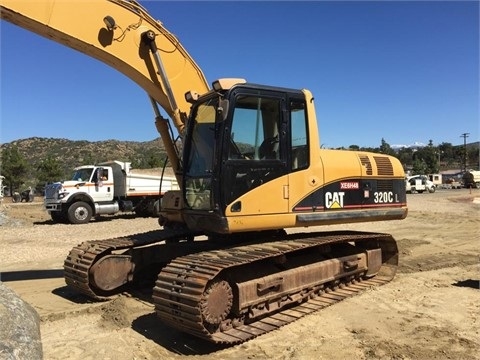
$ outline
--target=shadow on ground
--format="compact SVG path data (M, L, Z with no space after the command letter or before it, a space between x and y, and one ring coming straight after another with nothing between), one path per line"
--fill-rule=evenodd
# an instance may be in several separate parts
M475 289L480 289L480 280L466 279L468 280L459 281L455 283L453 283L454 286L463 287L469 287Z

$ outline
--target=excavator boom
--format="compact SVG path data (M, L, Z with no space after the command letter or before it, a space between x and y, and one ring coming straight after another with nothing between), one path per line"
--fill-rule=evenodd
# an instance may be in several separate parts
M192 90L201 94L209 91L209 86L201 70L174 35L169 32L160 22L152 18L142 6L135 1L123 0L102 0L92 1L76 0L62 1L54 0L34 1L0 0L0 15L2 19L81 52L99 60L124 74L145 90L147 94L163 108L171 118L179 133L183 132L184 124L189 112L190 106L185 99L184 94ZM161 136L168 150L172 138L168 132L162 131ZM177 154L168 151L174 167L178 164ZM152 40L158 52L153 53L151 44ZM162 122L158 115L157 121Z

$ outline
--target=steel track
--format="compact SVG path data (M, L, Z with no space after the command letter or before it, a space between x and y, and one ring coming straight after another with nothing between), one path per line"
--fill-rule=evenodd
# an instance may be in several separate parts
M90 270L93 264L104 256L108 255L115 251L125 251L134 249L143 246L159 243L163 241L175 238L183 235L182 233L166 230L158 230L114 239L91 241L84 242L74 247L67 256L64 262L64 276L66 284L78 292L83 294L92 299L97 300L108 300L115 292L108 292L100 291L91 285Z
M153 299L157 314L162 321L173 327L214 343L232 344L239 343L271 331L296 320L306 315L354 295L367 288L385 284L394 278L398 261L398 251L395 241L390 235L374 233L336 233L324 236L285 240L267 243L243 246L188 255L174 259L160 272L153 294ZM213 331L205 323L202 313L202 300L209 283L222 272L257 261L280 256L303 249L312 249L321 245L344 242L359 242L377 240L382 250L382 266L378 274L373 278L359 282L348 278L338 288L338 283L314 294L310 293L301 304L252 320L238 320L236 325L222 331L221 327Z
M161 251L167 253L165 257L169 262L159 274L153 292L153 300L157 314L166 324L214 343L229 344L239 343L274 330L318 310L352 296L370 287L382 285L393 279L398 263L398 252L395 240L389 234L350 232L331 232L333 233L291 234L275 241L236 246L225 242L223 246L212 245L208 247L185 243L179 250L173 251L171 247L166 247ZM219 274L240 266L247 266L256 261L261 261L298 251L341 242L358 243L369 241L377 242L382 250L382 265L377 277L366 279L348 277L344 282L337 282L323 286L321 291L310 292L295 306L289 306L257 318L232 321L233 326L221 327L213 331L205 325L202 315L201 303L208 284ZM64 274L66 283L75 290L95 300L106 300L116 293L100 291L91 284L90 269L100 259L115 252L132 252L137 248L184 236L174 231L160 230L147 233L134 235L122 238L84 242L71 250L64 263Z

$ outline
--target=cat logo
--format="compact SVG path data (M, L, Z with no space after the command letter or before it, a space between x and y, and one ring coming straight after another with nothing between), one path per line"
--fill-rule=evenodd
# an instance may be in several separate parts
M326 192L325 195L325 205L327 209L334 209L343 208L344 205L343 202L344 197L345 193L343 192Z

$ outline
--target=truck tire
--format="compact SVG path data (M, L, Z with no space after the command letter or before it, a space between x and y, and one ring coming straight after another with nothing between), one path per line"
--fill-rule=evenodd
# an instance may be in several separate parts
M81 201L79 201L74 203L69 207L68 212L68 220L73 224L85 224L89 222L92 216L92 209L88 203Z
M151 216L151 215L148 211L148 210L143 208L141 209L135 209L135 213L138 217L142 217L145 218Z
M66 215L63 211L52 211L51 210L50 215L54 223L67 223L68 221L68 219Z

